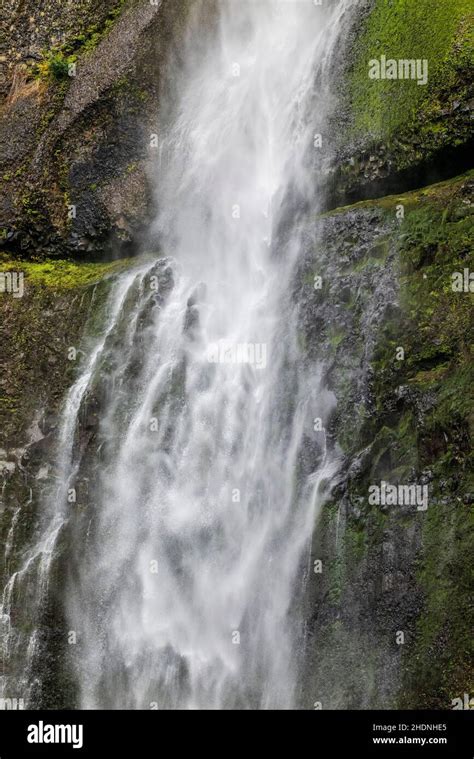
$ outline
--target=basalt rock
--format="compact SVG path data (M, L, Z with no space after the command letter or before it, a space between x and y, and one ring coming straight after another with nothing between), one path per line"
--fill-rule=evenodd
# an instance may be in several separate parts
M152 196L149 173L153 157L152 136L155 132L162 64L172 31L177 37L188 3L165 0L155 4L134 0L109 0L105 3L83 0L72 7L53 1L43 15L6 7L2 23L10 42L4 66L3 99L0 114L1 151L0 172L3 178L0 199L2 230L1 244L12 254L27 258L75 256L91 260L108 256L128 255L137 249L150 216ZM68 76L68 62L72 59L75 67Z

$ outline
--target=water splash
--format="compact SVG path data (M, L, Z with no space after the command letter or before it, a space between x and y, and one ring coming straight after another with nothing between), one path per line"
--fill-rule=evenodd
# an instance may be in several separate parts
M71 626L82 631L81 682L84 707L163 708L290 708L295 705L301 624L292 617L304 573L303 553L311 538L320 483L335 469L323 448L317 470L306 477L301 461L305 437L316 416L326 418L334 403L313 372L310 377L301 361L290 283L301 243L297 225L290 223L292 233L279 251L273 239L290 196L315 199L310 159L312 110L317 103L319 121L326 105L324 89L314 93L315 75L324 83L344 2L322 11L310 3L219 3L219 23L200 46L196 41L205 31L199 9L195 12L181 70L171 69L170 100L157 170L157 216L155 224L164 251L172 256L173 286L145 326L137 327L142 347L131 378L126 366L116 374L101 425L101 434L111 452L97 482L97 505L85 557L78 564L79 584L70 588ZM266 361L251 362L259 351Z
M66 602L70 630L77 632L76 672L82 708L293 708L298 706L298 681L304 626L298 607L309 563L308 551L323 484L338 467L324 441L309 462L304 450L316 417L327 420L335 400L322 384L319 367L307 366L301 355L291 283L302 244L301 209L317 210L318 198L312 159L314 130L321 127L330 104L331 61L350 0L336 0L320 7L311 2L218 2L212 23L207 2L194 3L179 67L171 58L161 109L161 140L156 169L157 214L152 230L167 257L119 278L109 300L107 323L66 400L60 435L59 492L46 503L42 536L4 592L3 614L9 619L13 586L24 573L35 579L39 607L48 587L52 558L65 525L70 534ZM36 628L29 638L26 681L35 678L31 668L39 635ZM75 486L83 503L80 510L67 504L66 493ZM94 404L100 410L92 423L90 409Z

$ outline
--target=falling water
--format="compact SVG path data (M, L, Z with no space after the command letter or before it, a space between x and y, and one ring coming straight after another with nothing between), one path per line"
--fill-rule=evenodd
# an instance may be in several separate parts
M335 401L321 383L319 366L308 366L301 354L290 285L302 243L298 208L318 208L312 155L314 135L329 107L331 57L340 35L341 19L353 0L335 0L320 7L310 0L219 2L212 8L206 0L194 4L183 49L169 63L160 111L160 146L156 153L156 216L151 233L159 238L163 256L118 279L110 295L107 323L66 401L61 434L61 490L41 543L35 548L45 578L58 531L67 520L71 538L66 599L69 629L77 634L75 665L81 708L297 708L304 625L298 609L307 569L310 542L323 483L338 466L323 439L318 453L310 463L304 450L316 417L326 421ZM93 432L85 433L93 404L100 409ZM66 504L66 490L75 486L81 506Z

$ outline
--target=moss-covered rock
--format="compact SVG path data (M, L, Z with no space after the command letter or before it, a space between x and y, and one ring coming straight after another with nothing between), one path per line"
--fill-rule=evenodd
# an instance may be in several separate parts
M85 323L92 309L96 318L100 320L101 307L113 276L126 268L141 263L137 257L132 261L122 260L105 264L88 263L80 264L69 261L46 261L35 263L9 259L0 263L0 276L5 272L14 272L23 277L22 297L14 297L12 293L4 292L0 295L1 322L0 336L5 363L1 381L0 432L0 447L14 448L24 446L29 426L39 423L42 434L47 434L55 424L54 418L66 390L72 382L81 356L80 349ZM76 359L71 358L70 349L75 347L78 351Z
M76 683L71 673L75 652L68 642L68 629L63 606L70 542L67 525L63 525L56 541L56 551L48 570L48 591L39 589L38 578L42 564L48 558L38 548L37 539L51 515L50 506L57 512L61 477L60 460L63 453L60 438L62 411L67 394L96 341L103 335L111 287L125 270L143 267L146 256L103 264L53 260L37 262L9 259L0 264L2 283L0 298L0 337L3 361L0 385L0 534L4 560L0 568L0 584L5 590L1 623L2 651L9 651L3 671L3 684L10 697L23 698L30 707L56 708L76 706ZM33 667L38 676L32 678L26 671L25 651L35 634ZM89 434L97 408L93 408L94 397L84 409L85 435ZM15 274L23 278L15 293L11 292L3 276ZM26 550L33 552L25 560Z
M311 708L311 698L333 708L451 708L451 700L473 690L473 650L469 631L473 621L468 587L472 587L472 566L467 557L474 527L472 439L473 431L473 293L453 291L453 272L473 269L469 240L472 229L473 174L408 194L365 202L324 215L321 247L331 259L335 228L344 249L344 230L349 242L347 271L352 283L352 296L333 304L336 314L346 309L346 336L336 347L328 375L339 404L328 428L328 438L338 442L344 457L340 479L316 526L312 555L323 562L323 571L309 581L310 657L314 671L305 688L304 705ZM412 483L428 486L429 504L426 513L408 506L386 507L369 505L369 487L383 480L391 484ZM385 292L386 308L372 294L371 329L365 340L363 314L355 294L368 287L375 293L382 283ZM404 643L397 644L397 634L403 633ZM364 225L372 218L372 234ZM371 296L364 294L365 309Z
M330 131L335 154L335 173L333 177L332 203L353 201L360 197L375 197L393 191L405 190L454 175L465 167L465 153L471 144L473 99L472 78L469 73L473 65L472 6L469 0L433 3L428 0L366 0L358 10L348 38L348 54L341 65L339 103ZM373 79L369 77L370 61L380 60L382 55L388 60L427 60L427 84L418 84L417 78Z

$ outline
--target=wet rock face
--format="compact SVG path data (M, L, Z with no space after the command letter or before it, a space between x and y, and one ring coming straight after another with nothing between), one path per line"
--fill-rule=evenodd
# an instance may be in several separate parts
M2 670L4 693L11 697L22 698L33 706L40 704L58 708L66 692L68 703L74 703L66 665L67 632L63 625L61 600L65 576L63 570L58 574L57 561L51 568L51 592L44 605L40 604L37 574L41 557L37 556L21 574L14 575L25 568L25 552L35 545L44 528L49 500L55 498L58 486L56 465L60 411L68 388L73 381L80 357L84 329L93 304L100 321L101 306L109 286L108 282L69 289L50 287L26 279L23 298L17 299L2 294L0 336L5 361L1 381L0 433L2 449L0 453L0 540L4 550L0 573L0 585L7 592L3 597L2 644L7 664ZM25 651L35 630L38 631L37 645L38 659L33 665L47 685L47 700L26 665ZM77 349L77 360L71 360L70 347Z
M373 208L350 211L322 218L298 270L295 296L299 305L299 316L302 342L310 360L325 356L324 378L328 388L336 394L338 406L327 432L340 444L361 432L365 413L374 407L372 373L372 363L381 325L391 318L395 318L398 307L398 284L395 270L396 246L390 236L396 228L395 218Z
M113 277L89 285L72 288L50 288L26 281L23 300L3 300L2 340L7 353L7 370L2 378L2 403L0 422L3 446L0 451L0 534L5 560L0 568L0 584L6 591L1 621L2 644L8 665L2 672L4 691L10 697L23 698L29 707L56 708L77 706L77 692L73 673L75 649L68 642L68 630L64 612L65 585L70 573L70 557L76 536L71 535L67 519L62 526L48 573L48 592L40 592L41 563L46 557L40 551L25 571L25 552L35 547L51 516L50 506L60 510L61 469L60 418L66 393L74 381L82 357L89 355L92 344L103 329L104 308L113 281ZM107 451L100 436L104 399L112 391L109 376L120 369L106 362L99 369L95 382L82 402L79 425L74 437L74 457L83 457L91 466L76 479L77 496L67 506L90 519L89 505L95 476L106 465ZM149 277L156 277L157 289L153 290L149 282L132 290L131 297L141 297L144 286L148 295L136 323L150 322L149 304L158 309L173 285L172 267L169 259L160 259L149 271ZM126 307L109 343L121 341L129 319ZM35 633L35 653L32 658L24 655ZM137 362L144 358L144 344L137 353ZM71 360L70 348L75 349L76 359ZM134 377L129 376L129 387L133 389Z
M35 544L44 527L45 504L57 486L55 467L58 421L65 393L74 376L74 362L68 360L68 347L79 345L92 301L100 308L100 295L96 286L67 290L51 290L26 282L23 298L16 300L3 295L0 337L5 362L1 382L0 430L2 448L0 455L0 535L4 558L0 570L0 585L6 592L2 600L2 641L4 660L8 663L1 671L4 692L9 697L22 698L34 705L40 703L41 692L35 692L31 671L26 669L25 650L32 635L37 631L38 655L47 652L48 665L42 664L50 673L54 670L47 644L50 635L62 637L60 593L62 589L62 579L53 573L52 597L44 608L40 608L36 572L40 557L32 561L28 569L15 576L25 565L25 552ZM62 663L57 657L55 671L58 681ZM49 704L58 705L53 696Z
M403 528L389 525L383 532L368 520L364 495L353 491L351 483L367 473L373 464L374 452L371 445L362 448L362 429L367 415L376 415L376 401L372 379L374 354L383 324L398 310L397 254L394 216L375 208L362 208L324 217L318 224L297 276L296 290L303 344L310 360L326 356L324 371L327 385L337 398L337 407L329 419L325 433L327 445L342 462L331 495L316 526L311 556L313 561L322 561L322 574L311 573L308 578L306 674L303 679L302 708L313 708L313 703L322 703L322 708L371 708L376 703L379 708L393 704L399 685L400 650L386 642L396 619L406 629L411 612L404 603L404 597L413 582L413 539L408 543ZM373 540L373 550L366 551L364 541ZM371 652L369 664L361 649ZM419 610L420 602L413 595L413 603Z
M472 528L471 489L472 392L464 384L472 378L472 358L464 347L467 334L472 338L472 318L467 318L468 301L458 298L449 286L451 275L466 255L464 234L470 221L464 214L471 204L465 197L472 180L468 177L414 194L356 206L324 217L308 249L295 287L303 339L309 359L325 354L327 380L337 399L337 407L327 425L326 440L340 460L340 467L315 528L310 559L322 562L322 567L308 573L306 609L308 639L302 685L302 707L311 709L316 701L326 708L451 708L452 699L467 690L470 676L469 632L464 620L469 603L466 553ZM424 512L412 504L370 504L369 488L382 482L427 488L427 508ZM396 207L401 203L407 212L404 221L396 220ZM397 348L405 352L397 361ZM460 402L453 404L453 391Z
M41 607L36 573L40 563L40 555L32 556L28 564L25 559L26 551L34 545L45 526L45 504L56 489L54 464L56 440L53 427L43 413L38 413L29 428L24 433L22 447L9 447L1 452L3 460L0 464L0 538L3 548L4 560L0 569L0 582L4 591L2 599L1 633L4 664L1 671L3 692L10 698L22 698L25 704L38 704L37 686L27 665L25 650L36 630L38 654L50 632L40 624L46 610ZM58 577L54 576L55 611L49 610L51 631L58 635L57 623L61 615L61 607L57 595L62 587Z
M100 3L85 1L72 5L56 2L50 3L46 13L31 23L24 13L17 22L31 31L22 39L12 32L4 83L4 102L0 115L0 132L2 139L0 170L3 176L0 204L4 232L0 243L10 252L24 257L59 256L74 254L83 259L96 259L108 253L117 256L133 253L139 244L152 208L150 173L156 147L156 118L159 105L160 69L172 35L178 36L188 3L165 0L157 4L135 0ZM68 76L67 61L74 59L74 76ZM52 55L60 60L57 67L49 62Z

